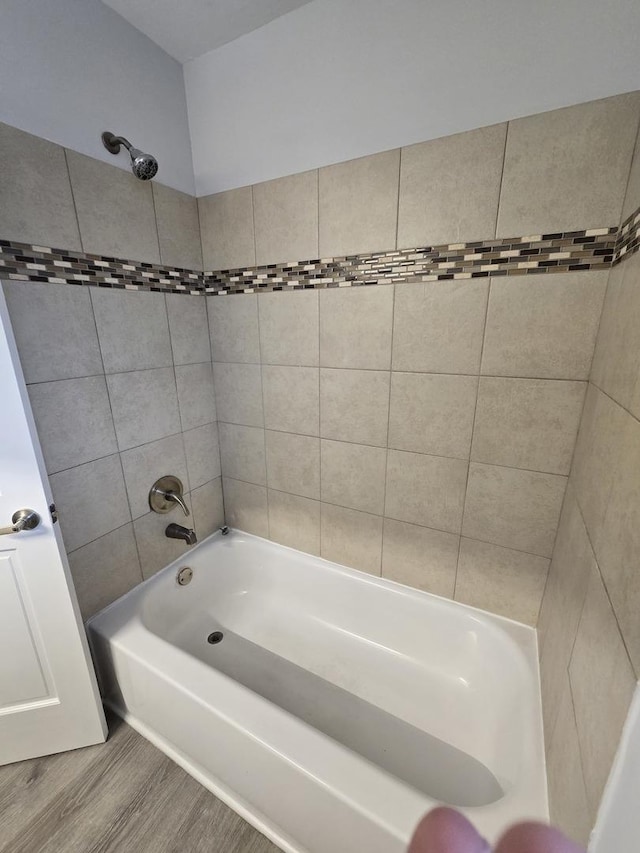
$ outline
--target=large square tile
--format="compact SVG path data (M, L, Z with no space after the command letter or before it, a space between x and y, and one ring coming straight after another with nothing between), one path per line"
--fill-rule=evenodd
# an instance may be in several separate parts
M132 518L136 519L150 512L149 493L155 481L167 474L175 476L182 482L185 498L191 487L186 461L182 435L179 433L121 452L121 459ZM181 521L182 512L177 503L171 512L171 521Z
M104 372L91 304L89 289L60 284L27 282L4 282L3 287L26 383L32 383L100 374Z
M318 171L314 170L258 184L253 187L256 251L256 263L260 265L291 261L310 260L318 257Z
M468 459L470 450L478 381L476 377L455 375L406 373L393 372L391 376L391 398L389 428L389 448Z
M164 293L144 292L91 288L91 297L105 370L106 374L168 366L173 364L172 352Z
M398 232L398 248L404 248L492 239L495 233L507 127L505 123L453 135L402 148L401 160Z
M461 526L468 466L467 461L393 450L389 450L387 467L385 513L387 517L458 534Z
M608 274L607 270L599 271L564 273L536 277L532 280L521 278L492 279L481 371L484 375L585 380L589 375Z
M281 544L316 556L320 556L320 502L300 496L289 494L269 489L268 494L269 522L269 535L272 540Z
M269 537L269 531L267 501L267 489L263 486L256 485L223 477L223 488L226 523L231 527L265 538Z
M157 369L114 374L107 377L107 383L119 449L125 450L181 431L173 368L159 368Z
M320 442L318 438L278 432L266 431L267 484L270 488L310 498L318 499L320 495Z
M531 625L536 625L549 565L549 559L462 537L455 592L455 600Z
M383 577L441 596L452 598L454 593L460 536L386 518L384 522L383 535L382 572Z
M219 530L225 523L222 486L222 478L218 477L198 487L191 492L191 501L193 521L197 535L199 541Z
M324 502L381 515L384 508L386 449L382 448L327 440L322 439L321 444L321 495Z
M307 435L319 435L319 372L318 368L285 366L265 365L262 368L262 382L264 401L264 411L265 425L267 429Z
M466 281L462 283L442 281L430 283L401 283L396 286L393 344L393 369L397 371L415 371L432 373L475 374L479 372L486 312L488 285L487 281Z
M319 169L319 244L320 256L324 258L386 250L395 248L396 238L400 151L396 150L372 155Z
M216 420L216 406L212 368L211 363L200 363L202 364L180 365L175 367L175 376L182 428L184 431L212 422Z
M210 296L206 297L213 362L260 363L260 346L258 320L257 295L253 294L240 294L242 295Z
M105 380L103 376L87 377L29 385L29 395L48 474L115 453L118 448Z
M245 267L255 265L255 247L253 217L252 190L250 186L198 198L198 205L204 269L208 271Z
M183 433L184 445L189 476L189 483L192 490L220 476L221 468L218 431L218 426L215 422L204 425Z
M197 198L153 181L152 186L161 261L163 265L191 270L203 270Z
M391 285L350 288L333 288L320 291L320 364L324 367L388 370L390 368L394 293Z
M608 596L598 571L593 569L571 659L569 671L582 758L585 784L591 817L595 819L605 785L609 774L636 685L636 677L626 652Z
M379 576L381 572L382 535L383 521L381 517L338 506L323 503L321 507L321 556L326 559L364 572Z
M128 523L67 555L82 616L85 620L123 595L143 580L132 524Z
M97 460L51 475L50 482L57 509L66 550L73 551L125 524L131 520L119 455L114 455Z
M262 391L261 369L259 365L248 364L216 363L213 366L217 417L220 421L262 427L264 423Z
M319 335L318 328L318 291L313 291L287 293L277 292L260 294L258 301L260 332L260 344L263 364L297 365L318 366Z
M473 460L498 465L530 469L549 473L568 474L570 468L587 385L583 382L550 380L497 378L481 377L479 387L471 456Z
M68 149L66 154L79 225L83 252L159 264L160 255L151 183L139 180L130 172Z
M0 122L0 158L5 167L2 174L2 203L0 207L0 232L2 239L70 250L81 250L81 245L64 148Z
M370 445L386 446L389 414L389 372L385 371L338 369L321 368L320 373L320 385L321 437L326 438Z
M224 477L262 485L266 483L265 438L263 429L238 425L218 423L222 472Z
M510 121L506 149L498 221L497 237L505 237L604 227L618 222L624 198L640 111L640 94L633 93L582 104Z
M206 362L211 360L211 353L206 304L205 298L199 295L173 294L166 294L166 304L169 323L173 361L176 365Z
M470 466L462 532L464 536L545 557L551 556L567 480L562 476L481 464L472 462Z

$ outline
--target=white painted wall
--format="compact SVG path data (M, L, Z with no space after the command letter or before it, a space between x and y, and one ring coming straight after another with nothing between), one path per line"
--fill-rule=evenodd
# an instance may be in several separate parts
M640 4L635 0L355 0L317 0L184 65L197 194L203 195L509 119L640 88Z
M0 4L0 121L123 168L129 168L128 156L111 156L101 145L100 134L105 128L127 137L138 147L154 154L159 162L158 181L192 194L194 187L184 85L181 65L99 0L3 0Z

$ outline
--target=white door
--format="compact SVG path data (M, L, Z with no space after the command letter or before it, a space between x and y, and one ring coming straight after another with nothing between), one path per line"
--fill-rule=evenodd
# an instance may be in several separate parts
M4 297L0 285L0 529L11 528L14 512L25 509L33 510L42 519L34 529L0 535L0 765L105 741L106 727L92 664L58 525L53 523L50 508L52 498Z

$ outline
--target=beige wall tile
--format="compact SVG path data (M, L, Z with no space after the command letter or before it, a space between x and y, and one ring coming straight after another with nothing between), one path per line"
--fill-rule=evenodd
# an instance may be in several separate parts
M549 559L463 537L461 541L455 592L455 600L531 625L536 625L549 565Z
M320 373L320 389L321 437L357 443L386 446L389 411L389 373L385 371L337 369L321 368Z
M596 346L591 377L592 382L625 407L630 409L640 378L640 253L637 253L611 270Z
M187 556L191 548L184 541L180 540L169 539L165 534L165 530L169 522L165 515L150 512L134 520L133 524L143 577L147 579L176 559ZM187 501L191 503L191 496L187 495ZM192 522L187 527L192 526Z
M499 465L567 475L570 467L586 391L587 383L552 380L517 379L480 377L471 458L476 461Z
M626 194L621 217L621 222L624 222L640 205L640 130L637 139L628 182Z
M170 435L180 432L181 428L175 377L173 367L112 374L107 377L107 385L119 450L125 450Z
M221 477L218 477L194 489L191 493L192 518L199 541L219 530L225 524L225 520Z
M314 170L254 185L253 194L257 265L314 259L318 257L318 171Z
M588 379L606 285L608 271L594 271L549 275L531 280L508 278L492 279L481 371L484 375L570 379Z
M267 500L267 491L265 487L247 483L224 477L223 482L223 488L226 523L232 527L265 538L269 535Z
M321 506L321 554L323 558L371 574L380 576L383 519L377 516L324 503Z
M472 462L470 466L462 532L464 536L546 557L551 556L567 480L561 476L481 464Z
M161 263L151 184L142 182L126 171L73 151L67 150L66 154L79 225L83 251L100 255L115 256L122 259Z
M399 149L380 153L319 169L319 249L321 257L333 257L395 248L396 236L400 153Z
M218 423L222 472L225 479L230 478L260 485L266 485L265 441L264 430L258 428Z
M486 281L464 282L441 282L413 284L403 283L396 285L393 345L393 369L399 371L414 371L456 374L460 373L475 374L479 371L489 286Z
M212 368L210 363L179 365L174 367L182 428L188 430L216 420L216 409Z
M314 291L285 293L279 292L261 294L258 300L262 362L268 364L318 366L319 345L318 292Z
M606 511L599 553L601 571L628 651L636 673L640 673L640 575L638 563L640 552L640 423L626 412L622 414L623 428L618 454L618 461Z
M213 362L260 363L260 347L258 321L257 294L243 294L230 296L210 296L206 298Z
M384 507L385 483L386 449L376 447L325 440L321 441L321 496L323 501L341 506L381 515Z
M174 364L186 364L207 362L211 361L211 352L207 316L206 301L200 295L170 294L165 295Z
M255 249L252 194L250 186L198 198L198 206L204 269L210 271L243 267L255 265Z
M221 476L221 471L218 428L217 423L209 423L183 433L184 447L189 475L189 481L190 489L193 490Z
M403 248L492 239L495 234L507 125L503 123L402 148L401 156L398 237L398 248Z
M582 758L585 783L591 818L595 819L600 800L612 763L636 684L636 679L621 638L613 611L599 573L595 569L591 575L569 670Z
M66 549L72 551L127 523L131 520L119 456L115 454L54 474L50 476L50 483L59 515L60 524ZM100 499L96 500L96 483L100 483Z
M547 756L547 771L551 822L574 841L586 847L592 827L583 775L580 748L569 681L565 673L558 718L554 733L548 745Z
M466 461L392 450L388 451L385 509L385 516L395 519L454 533L460 533L468 466Z
M600 554L601 538L608 502L616 472L616 465L624 433L625 413L616 403L590 384L588 389L572 465L571 478L596 555Z
M467 376L402 373L393 372L391 383L391 398L389 428L389 446L396 449L469 459L478 379L474 377Z
M287 546L316 556L320 556L320 502L299 496L268 489L269 521L270 538L274 541Z
M96 376L29 385L28 390L32 409L48 473L52 473L117 452L117 444L105 379L101 376Z
M319 372L317 368L303 367L264 365L262 371L265 425L267 429L307 435L319 435Z
M333 288L320 291L320 363L323 367L389 370L390 368L394 294L392 285L383 285L359 288Z
M80 288L64 284L25 282L4 282L3 288L26 382L32 383L100 374L104 372L91 303L89 288Z
M182 483L184 495L190 492L191 485L189 479L182 434L178 433L122 452L120 456L132 518L136 519L150 512L149 493L156 480L167 474L175 475ZM182 515L182 511L176 506L172 512L176 520Z
M319 438L278 432L266 431L267 484L270 488L289 493L316 499L320 499L320 443Z
M593 553L572 486L568 485L548 579L541 607L538 630L543 714L547 745L551 740L560 706L561 696L567 677L568 667L591 573L597 568Z
M203 270L197 198L153 181L152 186L157 225L161 264L194 270Z
M2 172L2 202L0 206L0 232L2 239L72 250L81 250L81 244L64 149L41 138L0 123L0 160L4 165Z
M127 592L143 580L132 524L129 523L70 553L68 557L75 589L83 619L88 618Z
M386 518L384 522L383 531L382 576L389 579L441 596L452 598L454 593L460 536Z
M213 367L217 417L220 421L251 426L264 427L262 391L261 369L259 365L249 364L215 363Z
M640 112L640 94L632 93L540 114L509 122L498 222L497 236L504 237L602 227L619 222Z

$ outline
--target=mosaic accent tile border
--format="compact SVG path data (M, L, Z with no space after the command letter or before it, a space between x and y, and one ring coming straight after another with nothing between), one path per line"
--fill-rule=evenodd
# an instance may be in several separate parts
M277 264L205 273L190 270L15 242L0 240L0 278L11 280L59 283L141 291L218 295L372 285L385 283L466 280L491 276L519 276L609 268L640 249L640 207L618 229L614 227L426 247L343 257Z
M111 257L94 255L9 241L0 240L0 277L9 280L61 283L76 285L89 285L141 291L156 291L178 293L203 293L202 273L187 269L174 268L137 261L129 261Z

